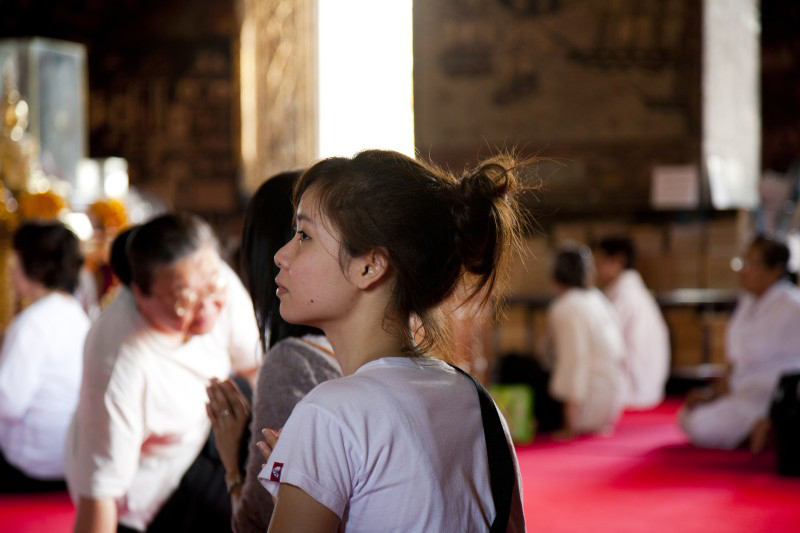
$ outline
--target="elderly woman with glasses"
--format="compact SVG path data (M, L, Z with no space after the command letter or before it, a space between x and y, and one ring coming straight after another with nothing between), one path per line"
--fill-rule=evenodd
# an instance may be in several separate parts
M788 279L789 250L783 243L764 237L757 237L749 246L745 255L740 261L739 284L743 292L729 323L726 335L727 368L723 376L710 386L690 391L680 415L680 425L693 443L701 447L732 449L749 442L754 452L763 444L762 435L756 429L759 422L767 416L773 393L782 374L800 368L800 289Z
M258 332L249 297L235 274L219 257L216 240L210 227L195 215L177 213L162 215L128 232L114 248L129 260L129 270L115 264L124 286L90 330L86 342L83 380L78 408L73 419L67 446L66 469L68 486L78 508L75 530L90 532L208 530L223 531L230 528L230 507L224 480L224 471L210 439L210 424L205 410L207 385L214 379L224 379L233 374L253 376L259 356Z

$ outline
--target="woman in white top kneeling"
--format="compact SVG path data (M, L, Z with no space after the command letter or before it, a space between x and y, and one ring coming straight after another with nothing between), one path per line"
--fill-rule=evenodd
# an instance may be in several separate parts
M601 433L611 431L623 409L627 391L623 371L625 348L621 325L611 304L599 290L589 285L591 266L591 254L588 248L564 247L557 253L552 273L556 296L548 311L548 330L552 360L552 372L548 389L552 396L563 403L564 427L553 436L557 438L568 438L587 433Z
M732 449L748 442L755 452L764 445L760 421L768 417L771 401L781 374L800 371L800 289L788 279L789 248L784 244L766 237L756 237L748 248L739 275L739 283L743 290L726 332L726 370L723 376L709 386L691 391L680 413L680 425L693 444L701 447Z
M16 295L28 306L16 316L6 331L0 354L0 492L16 492L64 489L64 446L68 424L77 403L80 385L84 340L89 327L89 320L79 302L74 296L83 259L77 237L60 222L29 222L20 227L14 235L10 271Z

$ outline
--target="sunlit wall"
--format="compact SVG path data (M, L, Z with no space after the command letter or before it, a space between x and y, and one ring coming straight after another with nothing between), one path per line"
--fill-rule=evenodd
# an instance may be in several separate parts
M318 156L349 155L366 148L387 148L414 155L413 113L412 0L377 1L373 0L318 0L318 140L317 144Z

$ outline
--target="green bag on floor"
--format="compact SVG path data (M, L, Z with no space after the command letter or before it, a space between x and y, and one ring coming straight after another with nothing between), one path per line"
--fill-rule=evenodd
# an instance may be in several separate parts
M534 391L530 386L523 384L496 384L490 386L489 390L493 398L507 422L513 443L517 445L529 444L533 441L535 433L534 404Z

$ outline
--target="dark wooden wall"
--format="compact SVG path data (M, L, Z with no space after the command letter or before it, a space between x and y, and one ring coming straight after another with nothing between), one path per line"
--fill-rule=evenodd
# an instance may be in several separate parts
M17 0L0 2L0 34L3 38L43 36L86 44L88 69L89 157L119 156L128 160L131 183L171 207L195 211L212 219L227 216L239 210L238 101L235 62L237 30L233 2L216 2L212 0L174 0L74 1Z
M792 165L800 165L800 2L785 0L763 0L761 4L762 24L762 110L763 144L762 148L763 168L785 173ZM795 170L800 174L800 167Z

